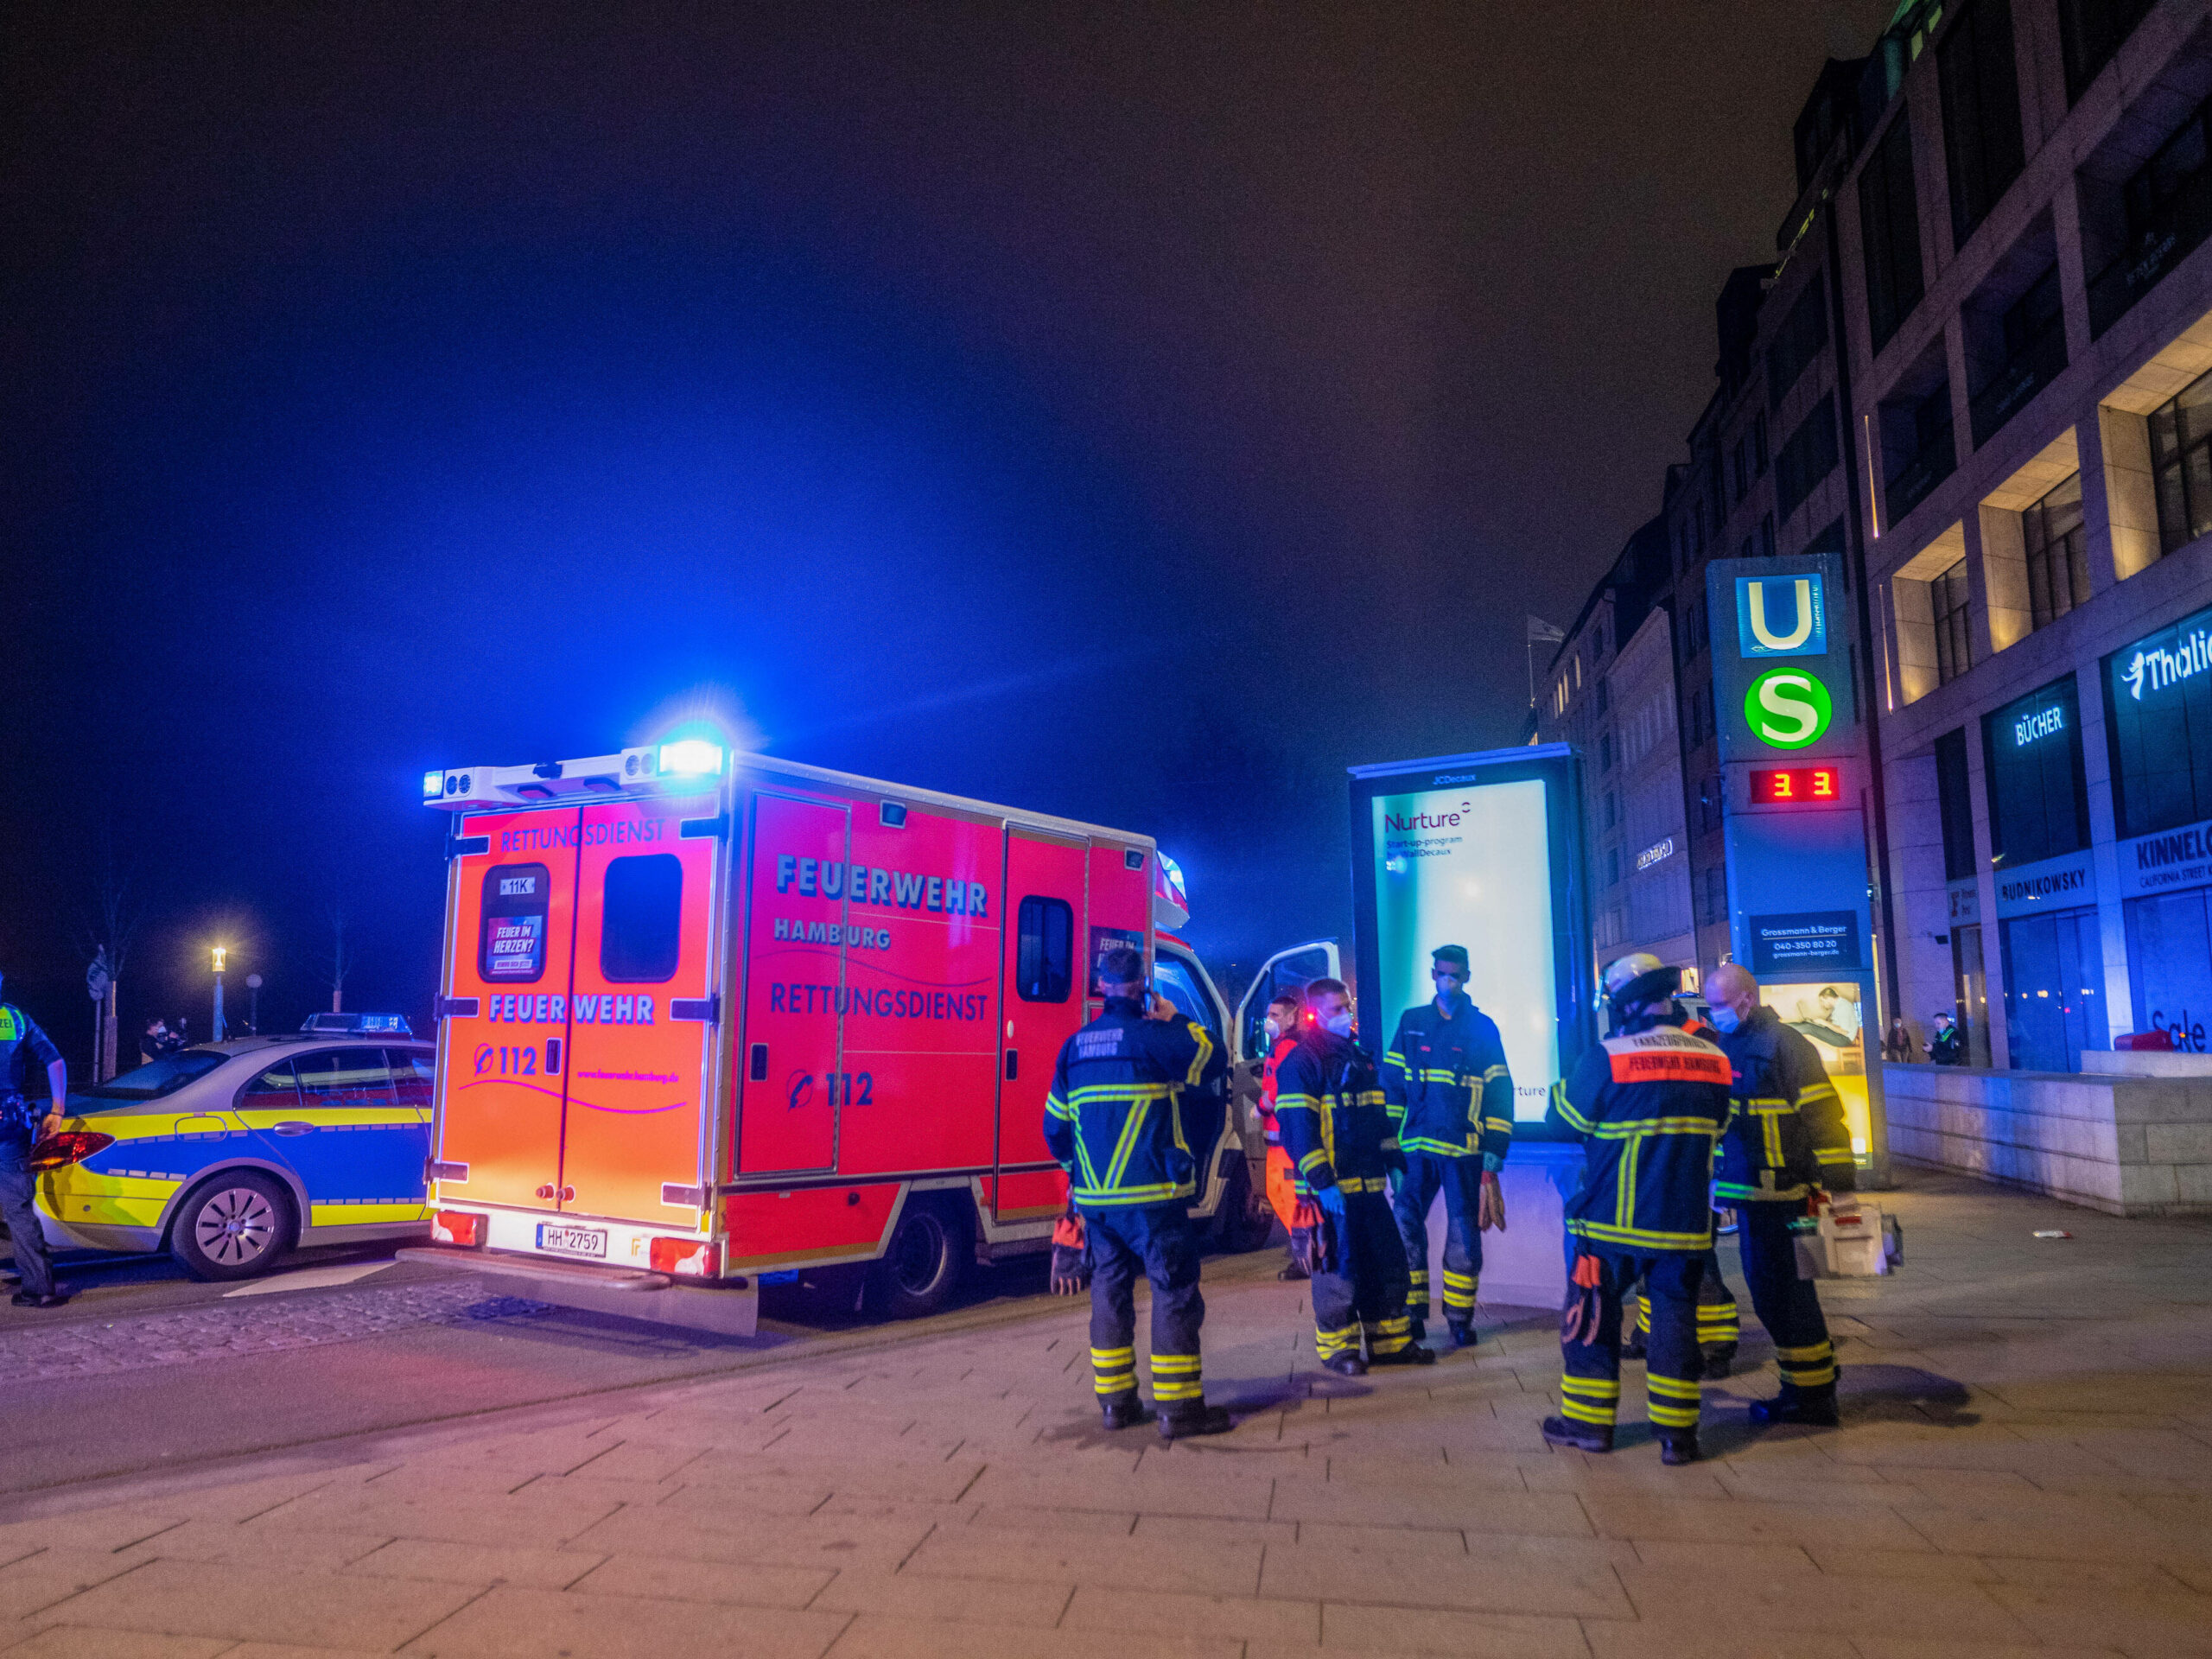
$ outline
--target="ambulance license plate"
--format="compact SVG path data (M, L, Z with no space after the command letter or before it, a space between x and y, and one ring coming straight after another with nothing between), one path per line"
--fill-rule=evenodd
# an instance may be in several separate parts
M537 1248L543 1250L604 1259L607 1252L607 1233L605 1230L541 1223L537 1229Z

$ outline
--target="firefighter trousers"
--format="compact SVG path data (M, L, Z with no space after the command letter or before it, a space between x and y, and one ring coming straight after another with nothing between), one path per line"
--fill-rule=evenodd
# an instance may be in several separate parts
M1443 1307L1447 1322L1465 1325L1473 1319L1482 1262L1482 1245L1478 1224L1481 1160L1478 1156L1452 1158L1421 1151L1406 1152L1407 1172L1397 1179L1392 1209L1404 1249L1409 1281L1407 1305L1414 1319L1426 1319L1431 1304L1427 1216L1440 1189L1444 1196L1446 1219L1443 1257Z
M1833 1395L1838 1380L1834 1349L1813 1281L1799 1275L1796 1243L1789 1224L1803 1211L1798 1201L1751 1201L1738 1204L1741 1264L1754 1311L1774 1344L1784 1390L1813 1395Z
M1311 1286L1318 1357L1325 1362L1343 1352L1358 1353L1364 1336L1369 1357L1402 1353L1411 1344L1411 1319L1408 1311L1406 1255L1386 1196L1377 1192L1345 1192L1344 1214L1327 1270L1313 1274Z
M1154 1404L1179 1413L1203 1401L1199 1338L1205 1314L1197 1236L1181 1202L1164 1204L1126 1206L1079 1207L1086 1226L1092 1268L1090 1343L1095 1391L1103 1402L1135 1393L1134 1287L1141 1275L1151 1285L1151 1372Z
M1704 1371L1694 1313L1706 1258L1703 1252L1643 1253L1582 1243L1578 1254L1597 1261L1599 1315L1575 1340L1563 1336L1562 1414L1573 1421L1610 1427L1616 1421L1620 1395L1619 1375L1622 1301L1624 1288L1642 1277L1652 1306L1651 1329L1646 1343L1648 1408L1651 1426L1663 1434L1695 1429L1699 1415L1699 1381Z
M1740 1339L1740 1310L1722 1275L1716 1251L1705 1251L1695 1315L1700 1347L1726 1346L1732 1349ZM1648 1338L1650 1328L1650 1302L1648 1290L1640 1287L1637 1300L1637 1333L1639 1338Z

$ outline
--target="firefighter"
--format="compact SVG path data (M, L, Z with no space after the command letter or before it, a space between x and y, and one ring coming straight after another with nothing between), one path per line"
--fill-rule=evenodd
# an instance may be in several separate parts
M1472 1324L1482 1262L1481 1231L1505 1224L1499 1172L1511 1141L1514 1089L1497 1028L1463 993L1471 969L1465 947L1445 944L1432 952L1434 998L1404 1012L1381 1067L1386 1104L1405 1160L1406 1173L1397 1180L1392 1205L1408 1262L1412 1338L1424 1338L1430 1300L1427 1215L1440 1188L1446 1205L1442 1306L1453 1347L1465 1347L1475 1340Z
M1052 1155L1069 1174L1072 1198L1087 1234L1092 1273L1090 1344L1095 1389L1108 1429L1124 1428L1149 1420L1137 1396L1133 1286L1141 1272L1151 1284L1152 1385L1160 1433L1167 1440L1227 1432L1232 1425L1227 1410L1204 1401L1199 1336L1204 1319L1198 1241L1185 1207L1194 1193L1197 1163L1183 1129L1180 1090L1212 1089L1225 1065L1204 1026L1179 1018L1172 1003L1146 988L1144 957L1137 950L1116 947L1103 953L1096 973L1104 1001L1100 1015L1070 1038L1059 1052L1046 1106L1044 1134Z
M1758 983L1740 965L1718 968L1707 983L1713 1020L1733 1070L1734 1118L1721 1142L1714 1189L1716 1198L1736 1207L1742 1268L1754 1311L1775 1344L1781 1376L1781 1393L1749 1407L1754 1423L1798 1423L1832 1427L1838 1423L1835 1355L1813 1282L1799 1276L1791 1226L1817 1190L1849 1193L1855 1186L1855 1166L1840 1098L1813 1045L1760 1001Z
M1276 1110L1285 1150L1294 1164L1300 1196L1311 1198L1326 1217L1335 1236L1327 1267L1313 1275L1312 1293L1318 1357L1327 1369L1344 1376L1363 1375L1370 1366L1433 1364L1436 1355L1414 1342L1407 1302L1406 1257L1386 1197L1386 1175L1405 1170L1375 1065L1353 1040L1349 991L1341 981L1324 977L1308 983L1306 995L1313 1024L1278 1071Z
M1294 1172L1287 1154L1283 1150L1275 1104L1280 1063L1300 1044L1303 1000L1296 992L1286 992L1272 999L1265 1014L1264 1029L1268 1052L1260 1067L1259 1116L1266 1144L1265 1193L1268 1204L1288 1233L1294 1229L1297 1198ZM1294 1257L1276 1275L1284 1281L1304 1281L1308 1275Z
M1716 1251L1709 1250L1705 1255L1696 1311L1704 1381L1728 1377L1733 1366L1740 1338L1740 1309L1724 1279ZM1633 1333L1624 1344L1623 1357L1641 1361L1646 1358L1645 1341L1650 1328L1650 1301L1647 1288L1638 1286ZM1692 1017L1683 1029L1717 1044L1719 1035L1713 1027Z
M10 1237L20 1287L11 1299L15 1306L44 1309L63 1306L70 1297L57 1287L35 1205L35 1176L27 1159L34 1141L62 1128L67 1094L66 1062L52 1040L22 1009L0 1000L0 1218L4 1218ZM51 1097L48 1109L41 1115L25 1096L33 1062L44 1067Z
M1623 1288L1642 1275L1653 1303L1647 1357L1648 1408L1665 1464L1696 1461L1701 1369L1695 1310L1705 1257L1713 1243L1710 1185L1714 1146L1730 1118L1729 1062L1717 1046L1683 1029L1685 1016L1674 1001L1681 971L1637 952L1611 964L1603 979L1613 1012L1613 1033L1586 1053L1554 1098L1549 1116L1561 1131L1585 1144L1585 1169L1579 1190L1564 1208L1574 1256L1561 1332L1564 1367L1561 1415L1544 1420L1542 1435L1548 1444L1599 1453L1611 1451L1620 1392L1619 1357Z

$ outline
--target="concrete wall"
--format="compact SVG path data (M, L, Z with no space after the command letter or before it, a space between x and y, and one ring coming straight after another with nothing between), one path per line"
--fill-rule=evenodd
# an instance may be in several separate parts
M1986 1071L1923 1065L1888 1065L1883 1069L1891 1156L2025 1188L2120 1216L2212 1212L2212 1078Z

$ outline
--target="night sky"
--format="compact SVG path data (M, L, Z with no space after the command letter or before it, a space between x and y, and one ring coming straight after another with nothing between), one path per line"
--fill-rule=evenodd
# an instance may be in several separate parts
M1863 54L1889 0L1643 5L613 7L12 5L0 25L0 523L10 624L0 648L0 753L6 760L0 951L9 989L82 1061L92 1026L80 977L103 867L123 874L143 915L124 983L126 1039L156 1012L207 1025L206 944L232 945L232 1014L257 970L267 1029L328 1004L329 913L349 918L348 1005L426 1014L435 977L443 819L416 804L424 768L598 754L711 709L789 758L1155 834L1190 874L1195 942L1225 982L1277 944L1350 929L1344 766L1514 742L1525 710L1524 611L1566 622L1658 493L1712 385L1713 297L1730 267L1766 257L1794 193L1788 130L1825 56Z

